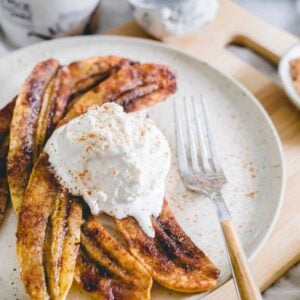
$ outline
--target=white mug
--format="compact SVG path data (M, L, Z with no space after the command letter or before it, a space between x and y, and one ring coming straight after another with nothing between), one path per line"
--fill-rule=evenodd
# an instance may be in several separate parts
M10 42L16 46L23 46L43 40L72 35L81 34L100 1L101 0L14 0L0 0L0 25L5 35Z
M134 17L139 25L150 34L158 39L162 39L173 36L199 31L206 24L214 19L218 10L219 4L219 0L140 0L128 0L132 8Z

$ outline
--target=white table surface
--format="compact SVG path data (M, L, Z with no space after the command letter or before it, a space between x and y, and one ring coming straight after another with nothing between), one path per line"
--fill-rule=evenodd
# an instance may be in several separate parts
M300 37L300 0L299 1L299 9L297 9L297 0L234 0L238 3L245 7L258 16L266 20L276 26L282 28L295 34ZM282 278L278 281L264 293L264 299L269 300L300 300L300 264L293 268ZM99 33L103 33L111 28L124 22L132 18L128 3L124 0L103 0L101 7ZM236 47L234 47L230 50L274 79L274 80L278 82L277 71L262 59L252 55L246 50ZM7 43L1 32L0 33L0 57L15 49Z

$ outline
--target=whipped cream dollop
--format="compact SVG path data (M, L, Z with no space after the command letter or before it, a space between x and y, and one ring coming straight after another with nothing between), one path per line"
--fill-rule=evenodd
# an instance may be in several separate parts
M150 236L155 236L151 221L151 216L158 217L161 211L164 197L165 181L170 165L170 150L169 145L165 137L151 119L143 117L136 113L125 113L120 105L108 103L98 107L92 107L87 112L55 130L45 147L45 151L49 156L49 162L60 183L74 195L83 197L94 215L104 212L119 219L131 216L135 218L145 233Z

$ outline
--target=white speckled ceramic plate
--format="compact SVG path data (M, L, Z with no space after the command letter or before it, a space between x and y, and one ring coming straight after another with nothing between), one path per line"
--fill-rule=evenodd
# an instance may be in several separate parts
M54 56L64 63L95 55L117 54L144 62L155 62L170 66L177 72L178 84L178 95L189 94L204 94L208 102L220 154L229 183L224 188L224 195L247 254L252 258L266 239L271 230L279 210L282 199L284 182L284 166L279 138L269 118L260 104L251 94L240 85L201 61L188 55L158 43L145 40L120 37L95 36L62 39L38 44L15 52L0 59L0 101L1 107L16 94L23 80L37 62ZM149 109L148 114L153 118L169 140L173 153L173 160L167 186L167 195L171 206L181 225L197 244L214 261L221 271L220 284L229 278L230 274L213 204L206 198L186 191L180 180L177 168L174 135L172 108L172 97L166 101ZM0 231L0 299L24 299L25 295L19 275L15 249L15 240L16 218L11 209ZM155 284L152 291L153 299L199 299L200 295L187 295L171 292ZM80 291L73 289L71 299L82 299L86 296Z

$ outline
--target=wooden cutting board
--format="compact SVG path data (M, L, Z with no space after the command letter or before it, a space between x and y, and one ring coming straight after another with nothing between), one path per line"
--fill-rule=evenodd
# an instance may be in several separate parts
M226 46L231 43L240 44L253 50L276 66L285 51L297 42L297 37L276 28L261 20L237 5L227 0L221 0L218 14L214 22L200 34L195 34L179 38L170 38L163 41L163 42L180 48L196 56L229 75L234 77L249 89L261 102L272 119L279 133L283 146L286 163L287 174L286 189L284 202L274 230L262 249L251 262L252 269L262 291L263 291L300 259L300 113L291 103L281 88L269 78L251 66L242 61L227 50ZM112 30L111 34L151 38L133 21ZM237 299L232 279L217 290L204 298L208 300L217 299Z

